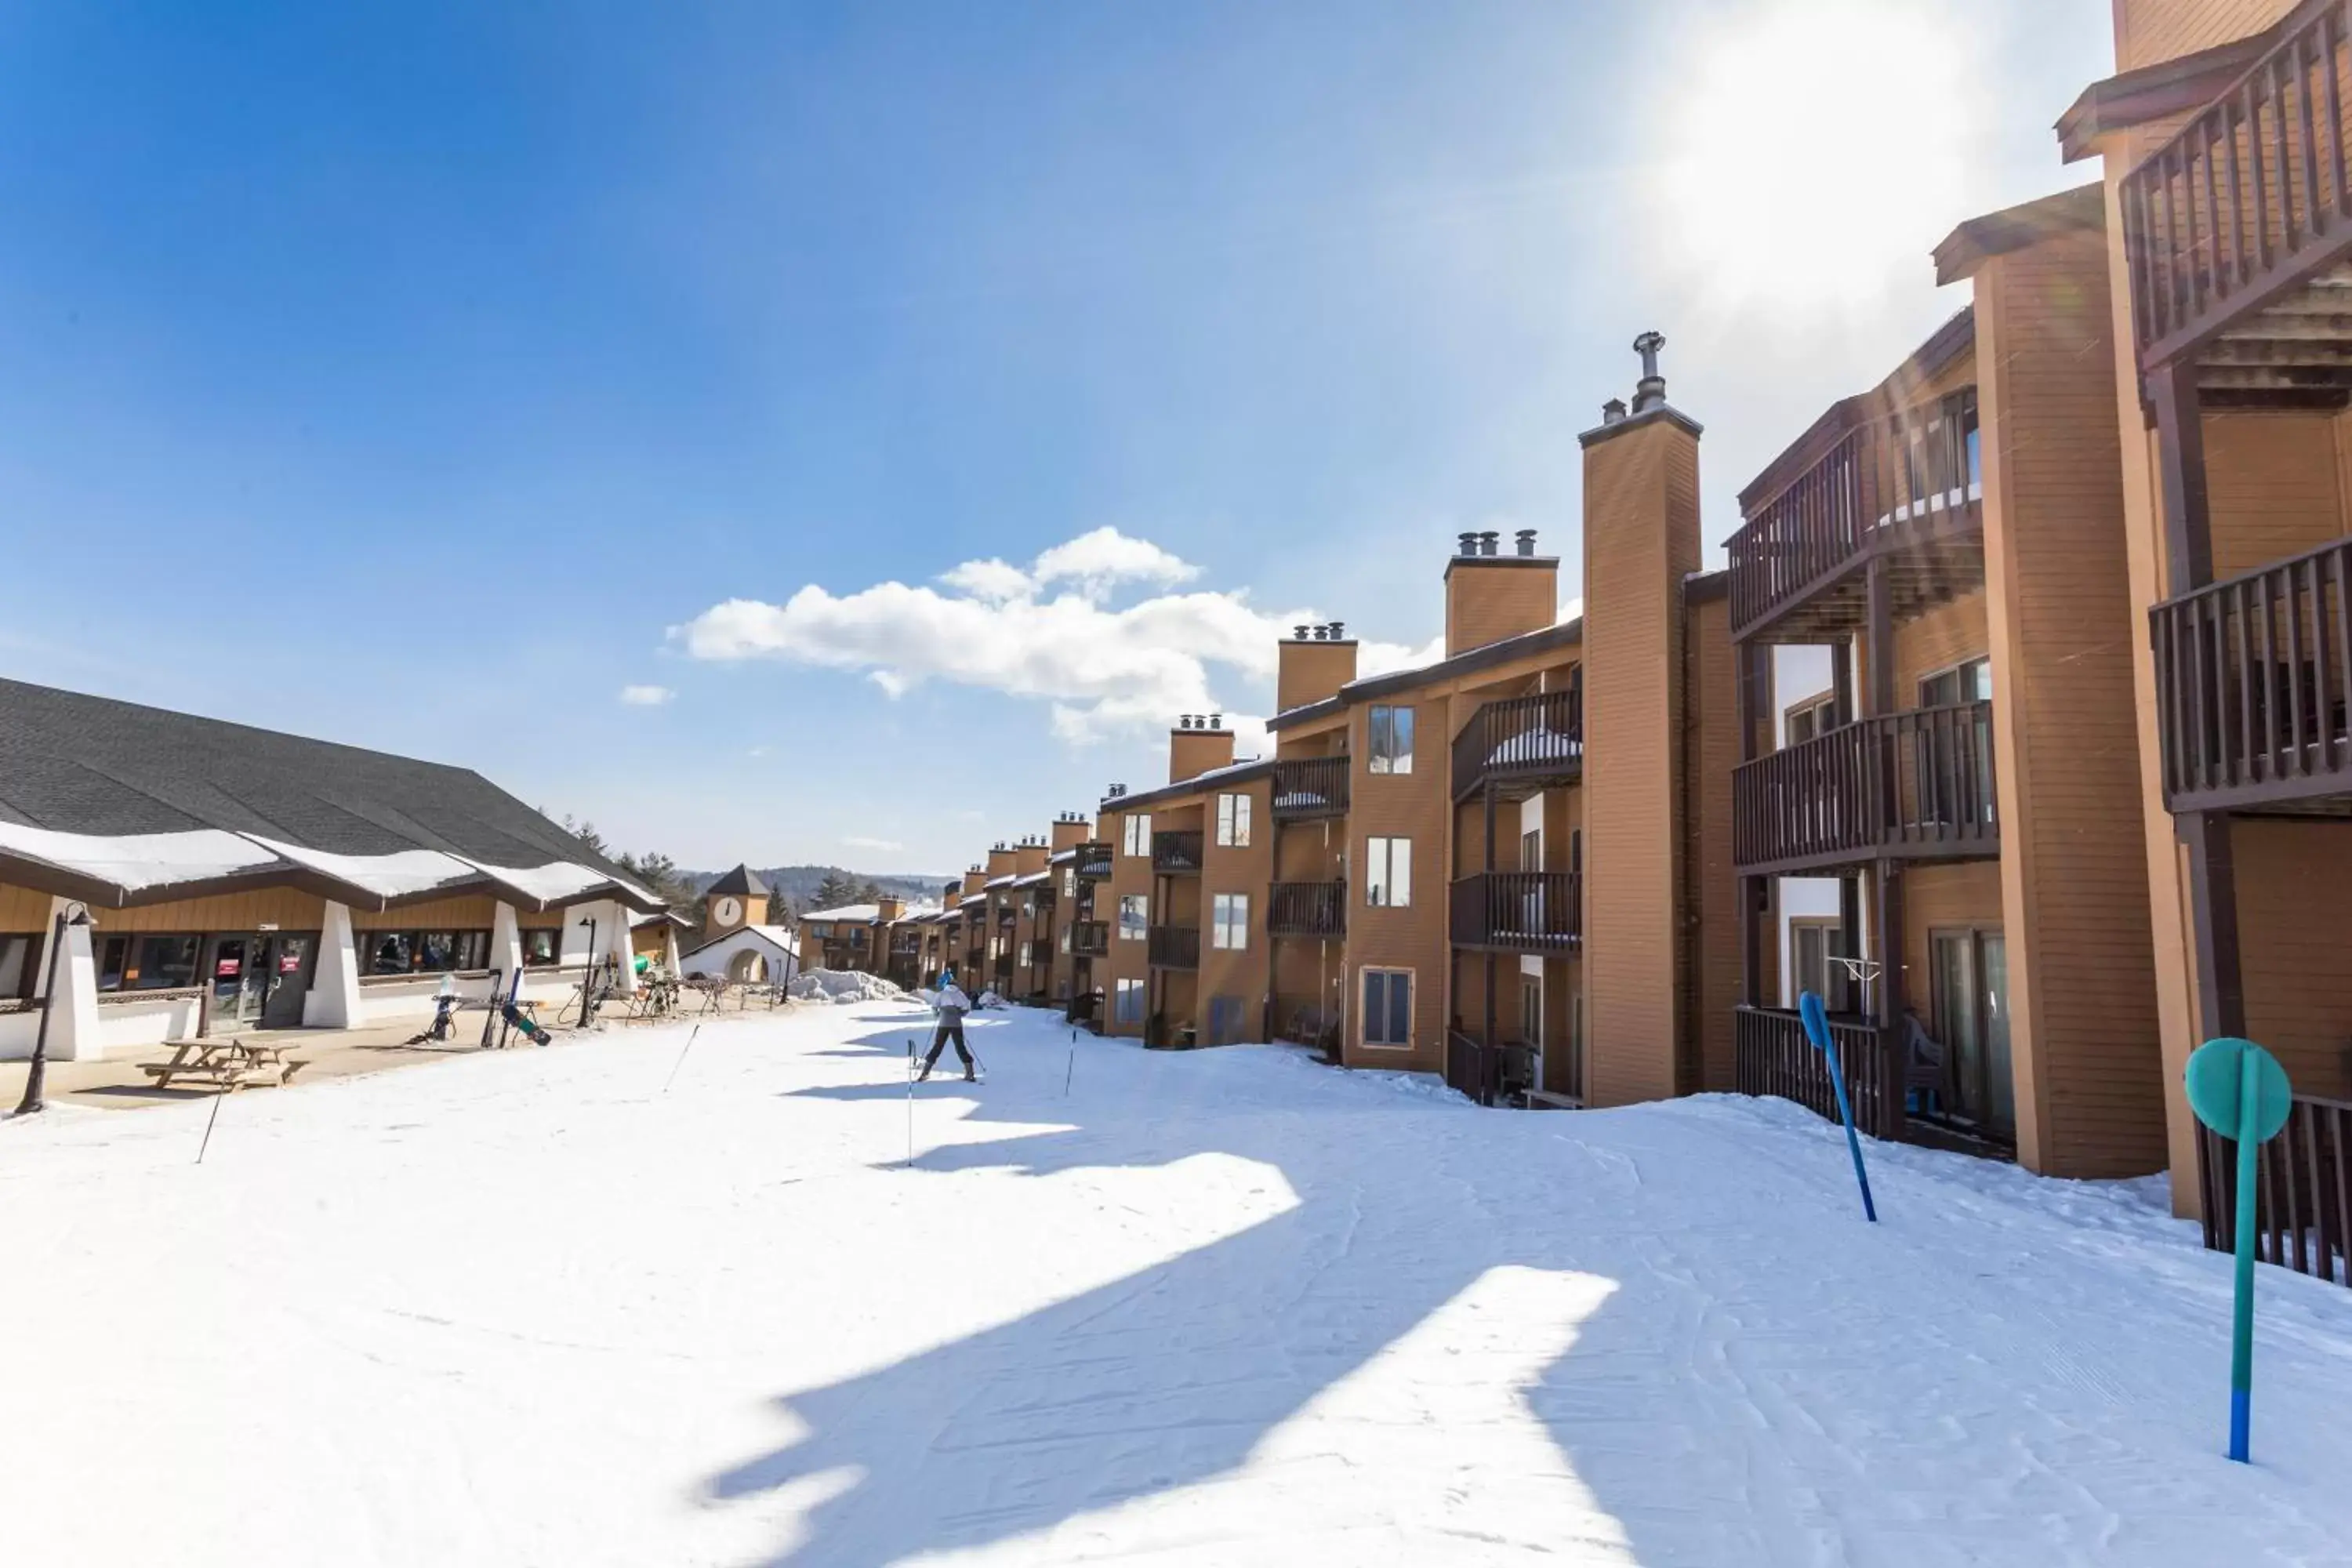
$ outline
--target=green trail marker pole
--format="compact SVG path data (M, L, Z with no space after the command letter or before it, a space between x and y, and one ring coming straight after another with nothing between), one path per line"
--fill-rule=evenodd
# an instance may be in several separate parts
M2229 1458L2250 1464L2252 1372L2256 1213L2259 1148L2284 1127L2292 1109L2292 1088L2283 1066L2263 1047L2242 1038L2224 1037L2208 1041L2191 1055L2184 1074L2184 1088L2192 1110L2205 1126L2236 1143L2236 1185L2234 1223L2234 1296Z

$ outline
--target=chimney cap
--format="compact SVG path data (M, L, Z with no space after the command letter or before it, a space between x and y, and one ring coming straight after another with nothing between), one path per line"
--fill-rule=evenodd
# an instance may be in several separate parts
M1536 553L1538 531L1531 529L1522 529L1516 531L1515 540L1517 556L1531 557Z
M1643 374L1637 384L1633 408L1637 414L1665 404L1665 382L1659 369L1659 354L1667 342L1664 334L1654 330L1643 332L1634 340L1633 347L1642 359Z
M1344 640L1344 623L1336 620L1328 623L1328 630L1331 640L1337 641Z
M1478 554L1478 534L1475 531L1465 531L1458 534L1458 552L1461 556L1469 557Z

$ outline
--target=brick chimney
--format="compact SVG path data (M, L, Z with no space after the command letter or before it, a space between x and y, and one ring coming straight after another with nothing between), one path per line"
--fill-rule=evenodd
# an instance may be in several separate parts
M904 900L899 896L886 894L877 901L878 920L885 923L895 921L903 914L905 908Z
M1677 1092L1677 1050L1696 1022L1683 1016L1685 987L1677 982L1690 935L1679 903L1683 858L1684 581L1700 563L1697 424L1668 404L1657 360L1664 338L1646 332L1634 345L1643 366L1631 413L1605 407L1602 424L1580 436L1584 465L1584 875L1588 1089L1593 1104L1606 1106L1668 1097Z
M1011 846L1000 843L992 847L986 867L986 880L1013 872L1016 863L1016 852Z
M1276 710L1284 711L1334 696L1340 688L1356 678L1358 664L1358 642L1344 637L1344 623L1297 626L1294 637L1278 643Z
M1055 820L1052 828L1051 849L1055 854L1069 849L1090 840L1093 826L1085 816L1076 813L1065 813Z
M1045 869L1051 853L1046 842L1043 837L1030 837L1023 839L1015 847L1015 869L1018 874L1024 875Z
M1553 626L1558 604L1558 559L1536 553L1536 531L1524 529L1517 533L1511 552L1498 552L1498 532L1464 532L1458 536L1457 550L1446 567L1446 653L1450 657L1511 637Z
M1196 715L1183 715L1178 726L1171 731L1169 784L1178 784L1232 763L1234 756L1234 733L1224 727L1223 714Z

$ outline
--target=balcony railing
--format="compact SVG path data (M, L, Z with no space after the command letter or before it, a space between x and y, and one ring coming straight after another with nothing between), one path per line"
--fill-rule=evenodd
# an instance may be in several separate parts
M1274 936L1339 937L1345 936L1347 899L1345 881L1321 882L1278 882L1271 885L1268 905L1268 931Z
M1072 952L1075 956L1101 957L1108 955L1109 943L1109 929L1107 921L1079 921L1072 925Z
M1196 926L1154 926L1150 929L1148 938L1148 963L1154 967L1182 970L1195 970L1199 967L1200 932Z
M1863 602L1856 570L1876 552L1902 556L1910 564L1898 585L1897 614L1981 583L1981 481L1976 396L1973 387L1855 428L1759 510L1728 542L1732 629L1736 637L1749 637L1802 605L1816 612L1791 624L1789 636L1843 629L1858 619ZM1958 542L1958 551L1933 547Z
M1497 872L1475 874L1454 880L1451 892L1451 939L1455 946L1526 953L1566 952L1577 949L1580 941L1580 877L1573 872Z
M1350 758L1344 755L1277 762L1275 767L1272 810L1276 820L1304 820L1344 815L1349 806Z
M1734 859L1741 873L1767 875L1830 868L1874 858L1987 858L2000 855L2000 833L1996 814L1990 703L1981 701L1864 719L1738 767L1734 773Z
M1515 1102L1515 1098L1538 1086L1534 1082L1535 1054L1531 1047L1514 1042L1499 1042L1491 1047L1467 1035L1449 1029L1444 1079L1448 1085L1484 1107Z
M2344 84L2352 70L2352 16L2346 0L2309 0L2281 23L2272 49L2121 180L2119 197L2141 366L2149 370L2175 360L2232 319L2242 318L2310 279L2352 248L2352 179L2348 179Z
M1112 876L1114 866L1113 846L1101 842L1089 842L1076 846L1076 872L1081 879L1107 879Z
M1571 781L1580 775L1582 757L1580 687L1483 703L1454 740L1452 759L1454 798L1462 800L1492 782L1519 786L1521 790Z
M1202 868L1203 847L1203 834L1200 830L1155 832L1152 836L1152 860L1155 872L1179 874L1197 874Z
M2254 1250L2261 1260L2336 1283L2352 1285L2352 1102L2295 1095L2285 1127L2259 1151ZM2200 1126L2198 1132L2199 1172L2205 1245L2221 1251L2233 1250L2235 1240L2236 1144Z
M1830 1121L1839 1120L1832 1082L1822 1053L1812 1047L1795 1011L1741 1006L1735 1010L1735 1077L1738 1093L1790 1099ZM1904 1081L1876 1025L1832 1019L1829 1029L1839 1052L1856 1125L1862 1131L1890 1140L1903 1138L1906 1127Z
M2352 687L2352 539L2340 541L2155 606L2152 612L2164 790L2171 810L2233 809L2352 794L2352 737L2347 737L2347 703Z

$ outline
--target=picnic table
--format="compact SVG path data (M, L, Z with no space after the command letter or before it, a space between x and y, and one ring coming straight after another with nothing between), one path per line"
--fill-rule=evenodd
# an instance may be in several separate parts
M268 1081L283 1087L309 1059L287 1056L288 1047L279 1043L247 1040L234 1035L164 1041L173 1051L168 1061L141 1064L141 1070L150 1076L158 1090L173 1087L175 1080L185 1079L204 1083L232 1092L252 1081Z

